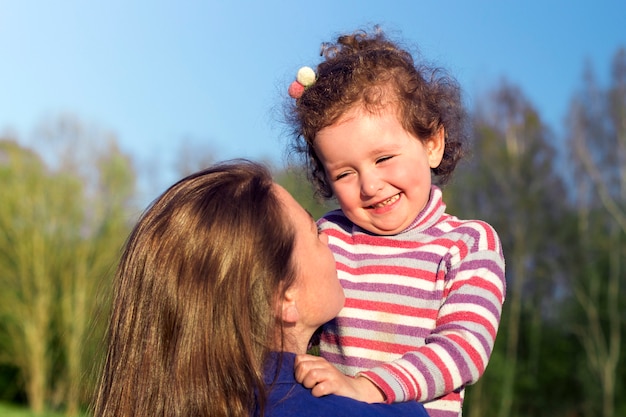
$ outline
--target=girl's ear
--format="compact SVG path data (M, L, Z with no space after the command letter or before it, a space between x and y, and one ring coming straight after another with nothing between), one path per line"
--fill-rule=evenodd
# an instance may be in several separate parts
M295 324L299 319L299 314L296 303L296 299L297 289L292 286L284 294L282 298L281 311L281 318L284 323Z
M424 144L427 151L429 163L430 168L434 168L438 167L442 160L445 147L445 129L442 125L435 134L430 137Z

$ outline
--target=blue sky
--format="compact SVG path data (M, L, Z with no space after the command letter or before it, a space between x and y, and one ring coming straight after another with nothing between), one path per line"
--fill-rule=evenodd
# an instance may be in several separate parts
M218 159L245 157L282 163L286 140L280 122L280 107L287 88L299 66L318 64L320 42L331 40L335 35L378 24L395 38L418 47L426 59L446 68L462 83L468 104L497 85L502 77L519 86L552 128L560 130L571 94L580 86L584 60L591 61L600 80L608 78L610 61L619 46L626 46L626 1L531 0L349 1L336 0L296 1L171 1L145 0L71 1L0 0L0 132L12 132L26 141L42 121L63 114L73 114L83 122L115 133L123 149L132 155L138 166L153 164L167 165L183 140L192 143L198 149L213 153Z

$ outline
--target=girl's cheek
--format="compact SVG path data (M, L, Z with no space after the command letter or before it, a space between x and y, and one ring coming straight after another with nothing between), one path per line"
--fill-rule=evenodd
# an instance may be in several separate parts
M343 186L339 186L341 187L336 187L334 191L336 198L341 205L343 200L344 201L350 198L350 196L351 192L349 187Z

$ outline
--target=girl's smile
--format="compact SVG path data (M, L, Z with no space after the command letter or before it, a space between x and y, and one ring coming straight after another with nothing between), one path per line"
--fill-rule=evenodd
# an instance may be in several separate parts
M385 212L392 208L391 205L392 205L400 199L400 194L397 194L379 203L373 204L368 207L375 210L375 212L380 213ZM386 210L381 210L384 209Z

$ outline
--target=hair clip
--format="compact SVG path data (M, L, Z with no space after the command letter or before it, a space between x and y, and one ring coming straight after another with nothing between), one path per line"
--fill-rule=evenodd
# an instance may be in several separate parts
M308 66L304 66L299 69L297 73L296 80L292 82L289 87L288 92L289 96L295 99L299 99L302 95L306 88L312 85L316 80L316 76L314 70Z

